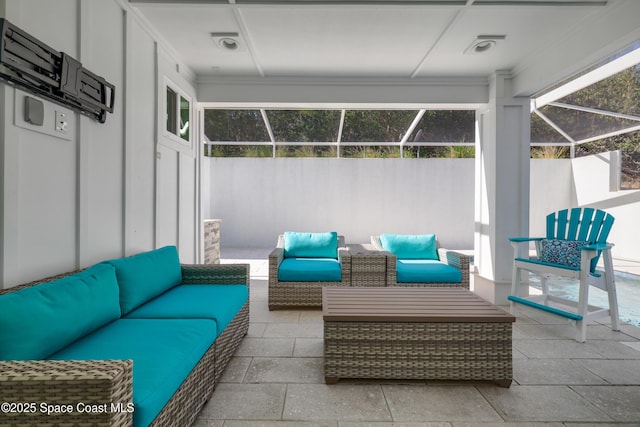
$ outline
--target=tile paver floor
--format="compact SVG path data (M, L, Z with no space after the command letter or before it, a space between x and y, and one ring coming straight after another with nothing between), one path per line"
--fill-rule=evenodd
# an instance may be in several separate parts
M521 308L514 326L514 383L507 389L484 383L438 383L418 381L365 381L343 380L333 386L324 384L323 366L322 315L320 310L268 311L267 261L268 249L235 251L229 256L223 251L223 262L251 262L251 323L249 332L233 357L211 399L205 406L196 423L198 427L522 427L575 427L640 426L640 328L624 324L621 332L614 332L605 324L590 325L587 343L575 343L573 333L564 319L533 309Z

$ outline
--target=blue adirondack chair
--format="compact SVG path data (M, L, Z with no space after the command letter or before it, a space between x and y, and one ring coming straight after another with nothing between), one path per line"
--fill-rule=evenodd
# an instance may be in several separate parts
M514 249L514 256L512 290L509 297L512 314L515 314L517 304L522 304L565 317L574 322L577 330L576 340L583 343L586 339L588 323L596 318L610 317L613 330L619 331L619 319L615 284L611 252L612 244L606 241L614 221L614 217L603 211L590 208L574 208L549 214L546 219L546 237L515 237L509 239ZM547 280L550 275L555 275L572 278L579 281L579 292L578 301L574 302L549 294ZM522 270L540 275L542 295L528 296L528 283L522 283ZM594 286L608 293L609 308L589 306L589 286ZM529 258L529 242L535 242L537 257ZM601 256L605 270L595 269ZM549 305L550 302L560 303L567 308Z

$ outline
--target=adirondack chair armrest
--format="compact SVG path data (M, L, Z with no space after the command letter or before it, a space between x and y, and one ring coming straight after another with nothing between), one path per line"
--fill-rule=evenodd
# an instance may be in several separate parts
M612 248L614 245L610 243L593 243L595 244L591 244L579 247L579 249L584 250L597 250L597 251L613 249Z
M509 238L509 241L514 243L518 243L536 241L540 241L544 239L545 238L539 237L511 237L513 238Z
M523 250L524 246L524 243L536 242L536 249L538 244L538 243L544 239L543 237L512 237L508 239L514 249L514 258L518 258L529 257L528 252Z

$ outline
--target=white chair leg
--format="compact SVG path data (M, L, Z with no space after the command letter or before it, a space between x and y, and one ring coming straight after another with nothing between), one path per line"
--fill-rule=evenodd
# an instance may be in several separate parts
M577 334L576 340L580 342L586 341L588 318L589 314L588 307L589 283L588 283L586 274L583 270L580 275L579 284L579 293L577 309L577 314L582 315L582 320L576 322Z
M548 281L549 275L545 274L540 274L539 276L540 280L543 303L548 306L549 289L548 285Z
M602 253L605 269L604 274L604 278L606 289L608 296L609 308L609 312L611 320L612 329L615 331L620 331L619 318L619 314L617 300L617 296L612 259L610 251L605 251Z
M586 341L587 333L587 325L588 321L583 319L584 320L576 321L576 341L580 342L584 342Z
M612 330L616 331L620 331L618 306L617 305L617 298L615 286L615 281L611 278L611 284L607 283L609 303L609 308L611 320Z
M515 262L513 268L512 280L511 295L516 296L520 296L521 276L521 272L522 270L516 267ZM511 300L510 305L510 313L516 317L517 311L517 304Z

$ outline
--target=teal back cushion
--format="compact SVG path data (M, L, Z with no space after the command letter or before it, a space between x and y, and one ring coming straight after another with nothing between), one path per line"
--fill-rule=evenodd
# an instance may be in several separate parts
M176 246L167 246L162 248L129 257L105 261L105 263L114 266L120 290L120 303L122 316L167 290L181 283L182 279L181 267Z
M439 260L437 248L437 240L435 234L417 235L383 234L379 236L381 244L386 251L390 252L400 259L428 259Z
M315 233L289 232L285 232L283 236L284 238L284 256L287 258L297 257L304 258L338 258L338 232Z
M83 271L57 280L26 288L0 296L0 360L20 360L43 359L102 326L120 317L119 290L113 266L98 264Z

